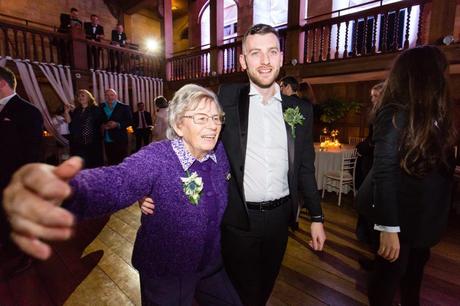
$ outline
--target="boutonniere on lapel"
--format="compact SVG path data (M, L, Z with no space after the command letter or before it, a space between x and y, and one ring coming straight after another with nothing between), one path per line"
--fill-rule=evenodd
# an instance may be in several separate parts
M294 108L291 108L293 107L287 108L284 112L283 117L286 122L291 128L291 133L294 139L295 137L295 126L299 124L303 125L305 118L300 112L300 110L298 106Z
M200 195L203 189L203 183L202 178L198 176L197 172L193 172L191 175L187 170L186 172L187 176L186 177L182 177L180 178L182 182L184 191L189 200L193 205L197 205L199 201L201 195Z

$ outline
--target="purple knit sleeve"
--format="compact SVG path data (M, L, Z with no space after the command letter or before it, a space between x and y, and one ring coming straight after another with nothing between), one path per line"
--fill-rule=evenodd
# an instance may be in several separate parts
M158 145L153 144L146 147L140 151L125 159L121 164L114 166L83 170L70 182L73 192L71 199L65 202L64 207L72 212L79 218L89 218L109 214L131 205L142 197L150 194L156 176L156 172L159 167L164 167L164 162L160 157L164 157L165 143Z

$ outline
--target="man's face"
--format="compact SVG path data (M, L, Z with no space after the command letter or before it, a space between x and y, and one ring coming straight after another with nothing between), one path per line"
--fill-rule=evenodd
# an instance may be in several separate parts
M118 25L117 27L117 31L120 33L124 32L123 31L123 26L122 25Z
M138 106L138 110L140 111L144 111L144 103L139 103Z
M269 33L264 35L257 34L251 35L247 37L243 48L243 54L240 55L240 63L243 69L245 69L251 81L257 86L261 88L268 88L272 86L278 76L282 63L283 57L279 47L279 41L275 34Z
M99 21L98 16L92 16L91 18L91 22L94 24L98 24Z
M110 90L107 90L105 93L105 98L107 102L111 103L117 99L117 95L114 91Z
M72 11L71 14L71 18L74 19L78 19L79 15L78 11Z
M282 94L287 96L291 96L293 93L293 92L292 88L290 84L286 84L282 82L280 84L280 89Z

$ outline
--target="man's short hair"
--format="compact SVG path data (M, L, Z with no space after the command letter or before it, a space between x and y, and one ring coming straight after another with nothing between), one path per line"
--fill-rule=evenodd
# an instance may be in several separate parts
M0 67L0 79L5 81L9 86L11 89L15 90L17 85L17 83L15 75L11 70L5 67Z
M73 12L78 12L78 9L74 7L73 6L70 10L71 14Z
M91 14L90 18L97 17L99 16L95 14Z
M279 81L285 85L290 85L292 90L295 92L299 91L298 90L299 84L295 77L289 76L287 76L283 78Z
M265 24L256 24L252 26L245 32L242 42L243 48L244 48L245 43L248 36L257 34L262 35L273 33L279 40L279 34L277 30L273 27L269 25Z
M137 105L138 106L142 105L140 104L144 105L144 102L138 102Z

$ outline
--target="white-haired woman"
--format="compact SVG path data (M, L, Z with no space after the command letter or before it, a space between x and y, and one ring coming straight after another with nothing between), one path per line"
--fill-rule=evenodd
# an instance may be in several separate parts
M155 217L143 216L134 247L132 261L140 276L142 305L191 305L194 298L202 305L241 305L238 296L231 284L223 267L220 252L220 222L227 203L227 179L229 166L222 144L216 144L225 118L213 92L196 85L185 85L175 95L170 106L168 140L152 143L115 166L80 171L81 159L72 158L57 167L40 164L30 164L20 169L5 192L4 207L12 223L14 241L28 254L45 260L50 254L51 250L43 240L67 239L70 235L75 216L79 218L88 218L112 213L128 206L144 196L151 196L156 200ZM63 203L63 209L55 203Z

